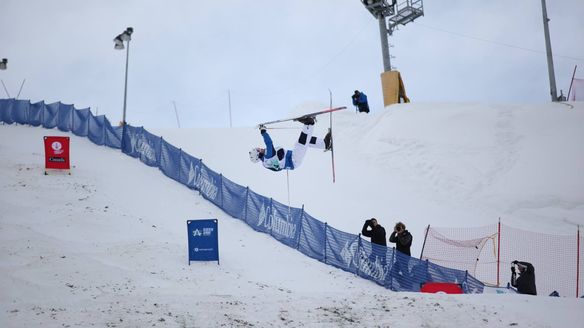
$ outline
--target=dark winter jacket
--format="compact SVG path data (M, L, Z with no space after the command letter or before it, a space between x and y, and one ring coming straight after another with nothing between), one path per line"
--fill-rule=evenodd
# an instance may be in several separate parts
M537 295L536 289L534 268L532 264L527 262L522 262L518 261L517 263L526 267L524 271L520 273L518 278L513 270L512 274L511 283L513 287L516 287L519 293L524 294Z
M404 231L398 234L394 231L390 236L389 241L393 243L396 243L396 249L402 253L406 254L411 257L411 253L410 248L412 244L413 236L406 230L404 230Z
M362 235L371 238L371 243L377 244L380 245L387 246L386 238L386 234L385 230L382 226L378 224L370 230L366 229L369 227L369 222L365 222L362 229Z

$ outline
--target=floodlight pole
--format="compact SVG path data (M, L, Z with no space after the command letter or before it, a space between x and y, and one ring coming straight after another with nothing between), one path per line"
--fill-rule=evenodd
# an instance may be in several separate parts
M545 0L541 0L542 5L542 9L544 30L547 58L548 68L550 87L550 91L552 102L558 101L556 85L554 68L550 37L549 32L549 27L548 23L550 19L548 18L547 13L546 4Z
M7 64L8 60L5 58L3 58L0 62L0 70L6 70L7 68ZM9 92L8 91L5 85L3 80L0 80L2 83L4 89L8 98L10 98Z
M177 109L175 101L173 100L172 102L174 107L177 123L178 128L180 128L180 123Z
M129 58L129 52L131 37L133 33L133 28L129 26L126 30L117 36L113 40L115 44L114 49L120 50L124 50L124 41L126 41L127 45L125 73L124 93L123 114L122 121L122 125L126 125L126 116L127 94L128 68Z
M383 15L379 15L378 18L380 32L381 42L382 57L383 57L384 72L391 71L391 66L389 50L388 37L388 31L385 18Z
M125 80L124 95L123 112L123 116L122 121L125 126L126 123L126 113L127 93L127 89L128 73L129 53L130 44L130 40L128 40L127 43L126 65L125 68Z

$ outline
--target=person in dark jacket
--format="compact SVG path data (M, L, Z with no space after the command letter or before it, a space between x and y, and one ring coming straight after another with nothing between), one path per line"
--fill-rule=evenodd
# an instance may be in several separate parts
M407 254L405 255L411 256L411 252L410 249L412 244L413 236L407 231L405 226L401 221L395 224L394 230L390 236L389 241L396 244L396 249L402 253Z
M511 272L512 271L511 281L511 285L517 288L518 293L525 294L533 295L537 295L536 289L534 268L532 264L527 262L522 262L516 260L512 262ZM518 270L519 276L517 276L517 272Z
M372 247L372 251L368 259L374 264L379 256L382 265L385 266L387 262L386 259L386 246L387 246L385 229L379 224L375 218L371 218L370 220L366 220L363 226L362 231L362 235L371 238Z
M369 220L366 220L363 226L362 231L362 235L371 238L371 243L379 245L387 246L385 229L380 225L378 224L377 219L373 218ZM369 227L372 230L368 230Z
M396 281L399 285L399 289L392 285L395 290L406 289L410 289L413 281L410 273L409 266L411 254L410 248L411 248L413 238L402 222L397 222L392 233L389 238L389 241L396 244L396 249L395 260L390 271L390 277L396 279Z
M351 98L352 98L352 102L354 106L357 106L359 112L364 112L369 113L369 107L368 103L366 94L358 90L355 90L355 91Z

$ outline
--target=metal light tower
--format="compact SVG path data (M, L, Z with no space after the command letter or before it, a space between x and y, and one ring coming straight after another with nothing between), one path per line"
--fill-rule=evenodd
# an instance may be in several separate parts
M113 40L115 44L114 49L120 50L124 50L124 42L125 40L127 43L125 74L124 98L123 109L123 113L122 124L126 126L126 112L127 90L128 71L129 51L129 46L133 29L132 27L128 27L125 31L117 36Z
M396 0L360 0L366 9L378 20L381 40L381 46L384 70L381 76L381 81L383 94L384 106L388 106L402 101L406 103L411 102L406 94L404 85L400 73L391 66L391 57L389 50L388 36L393 34L394 29L399 25L405 25L410 22L423 15L423 0L404 0L398 4Z
M1 62L0 60L0 70L6 70L7 68L7 64L8 60L5 58L3 58ZM3 80L0 80L2 83L4 89L8 98L10 98L9 92L8 91L5 85Z
M423 15L423 0L406 0L398 4L396 0L361 0L366 9L379 21L379 24L384 71L387 72L392 70L389 51L388 36L393 34L393 30L399 25L405 25L410 22Z
M544 30L546 48L548 68L550 88L550 92L552 100L552 102L558 101L557 90L556 85L554 68L550 37L549 31L549 27L548 23L550 20L547 15L546 3L545 0L541 0Z

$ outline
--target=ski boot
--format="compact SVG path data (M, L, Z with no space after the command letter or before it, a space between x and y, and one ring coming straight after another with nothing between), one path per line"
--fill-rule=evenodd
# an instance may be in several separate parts
M304 116L299 118L295 121L297 121L305 125L314 125L316 121L316 118L311 116Z
M331 131L329 131L324 138L325 147L325 151L333 150L332 149L332 138Z

